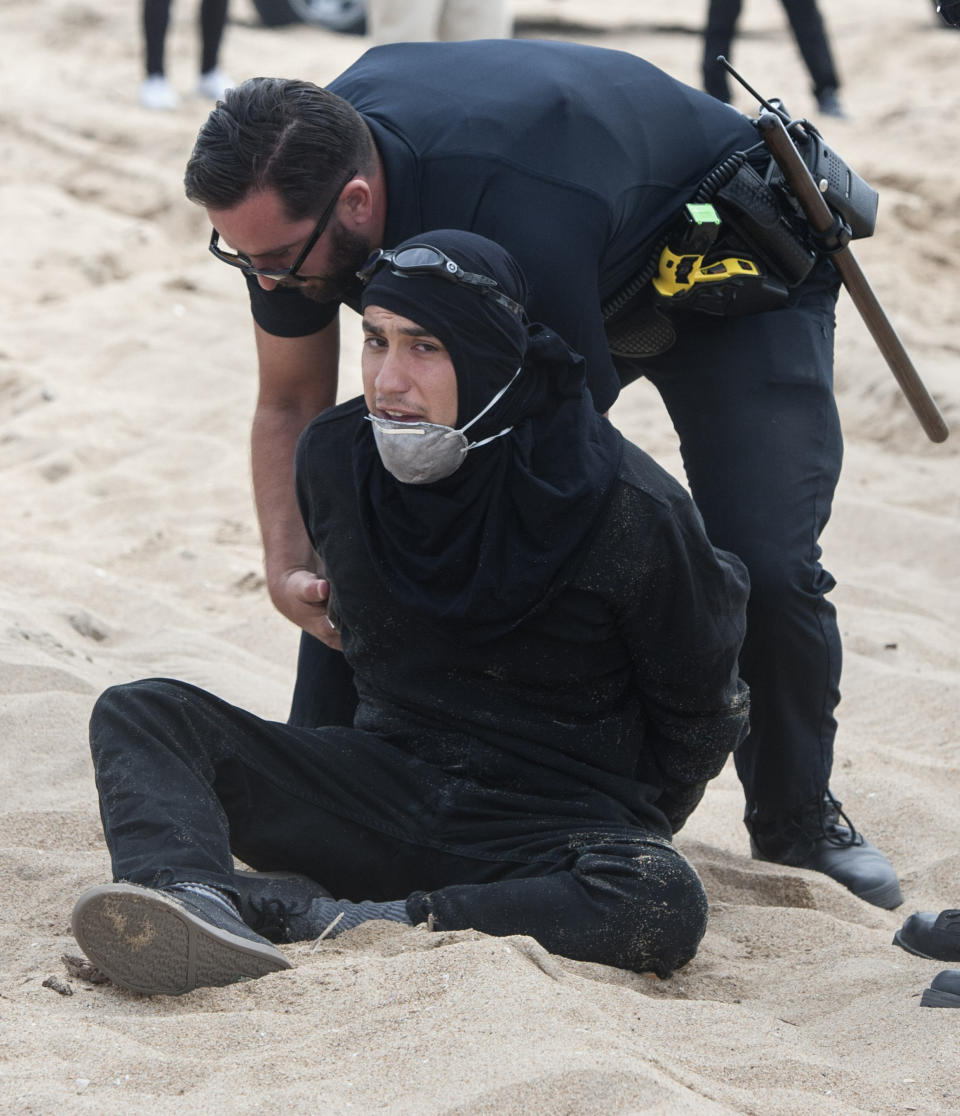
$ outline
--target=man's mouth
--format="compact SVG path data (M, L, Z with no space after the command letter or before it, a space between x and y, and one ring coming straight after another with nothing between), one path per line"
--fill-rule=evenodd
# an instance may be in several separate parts
M387 420L399 422L409 422L413 423L423 421L422 415L403 410L390 409L384 408L378 408L378 417Z

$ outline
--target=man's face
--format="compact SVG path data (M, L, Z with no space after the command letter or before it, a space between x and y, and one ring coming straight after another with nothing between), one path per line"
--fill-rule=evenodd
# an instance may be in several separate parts
M458 396L456 376L449 353L437 338L416 323L381 307L373 305L365 309L363 319L364 342L362 357L362 374L365 402L370 413L380 418L411 422L423 421L446 426L455 426L458 412Z
M305 296L319 302L329 302L343 298L351 288L356 288L358 283L356 274L373 251L374 246L370 240L356 233L334 219L318 246L308 256L303 268L304 282L290 284L297 286ZM312 260L324 241L326 241L326 257L323 274L314 275Z
M232 209L208 210L210 220L219 233L221 245L245 256L255 268L289 268L297 259L316 227L316 217L289 220L277 191L269 189L250 195ZM319 302L333 301L341 297L356 282L355 275L373 249L367 238L343 226L334 211L328 226L308 255L299 266L297 278L279 280L258 276L257 281L264 290L271 290L278 286L288 286Z

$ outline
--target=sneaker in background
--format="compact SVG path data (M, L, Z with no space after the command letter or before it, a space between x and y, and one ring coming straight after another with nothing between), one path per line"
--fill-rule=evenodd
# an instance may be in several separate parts
M155 74L148 76L141 84L139 88L139 101L142 107L152 110L163 110L170 111L178 108L179 100L177 94L163 75Z
M222 99L227 90L231 88L234 84L228 76L220 68L216 67L200 75L196 89L196 96L216 101Z
M842 119L845 119L847 115L840 103L836 88L828 87L820 91L817 95L817 103L819 112L824 115Z

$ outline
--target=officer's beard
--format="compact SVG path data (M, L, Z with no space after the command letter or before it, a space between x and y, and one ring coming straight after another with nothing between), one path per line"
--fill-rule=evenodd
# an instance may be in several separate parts
M366 261L373 249L369 240L350 231L339 222L329 227L329 251L328 274L322 277L315 277L293 284L305 296L322 304L342 300L351 290L355 291L359 285L356 273Z

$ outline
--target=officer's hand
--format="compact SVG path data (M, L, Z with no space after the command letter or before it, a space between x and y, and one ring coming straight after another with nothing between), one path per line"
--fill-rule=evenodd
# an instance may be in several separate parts
M334 627L327 615L327 603L330 591L329 582L308 569L298 568L286 572L278 583L271 587L271 597L275 606L284 616L332 649L342 650L340 634Z

